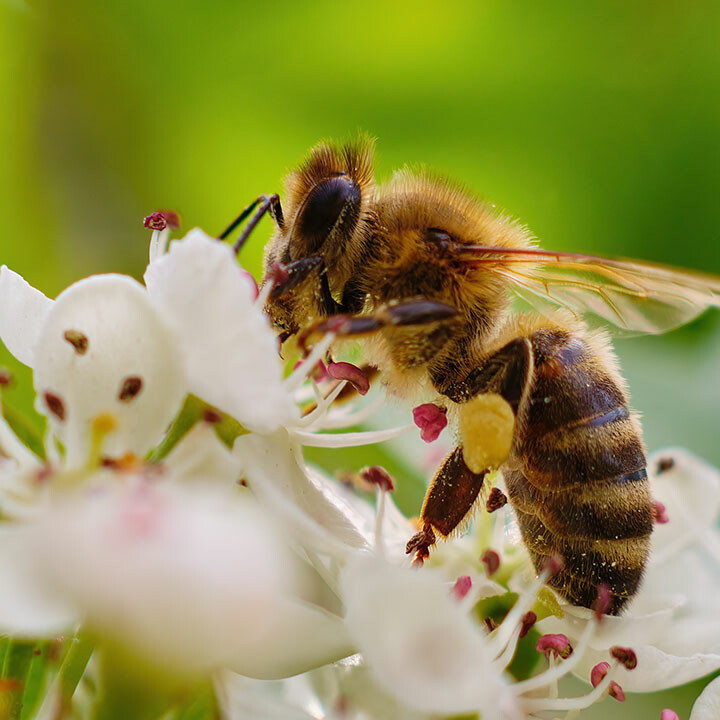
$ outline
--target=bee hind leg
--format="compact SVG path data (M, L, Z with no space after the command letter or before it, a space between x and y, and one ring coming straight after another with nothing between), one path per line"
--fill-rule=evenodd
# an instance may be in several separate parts
M475 504L483 484L487 471L476 473L472 472L465 462L461 446L457 447L448 457L438 471L429 488L422 509L421 519L424 529L410 539L406 547L406 554L415 553L415 563L419 565L429 556L429 548L436 543L437 534L446 537L453 533L469 514Z

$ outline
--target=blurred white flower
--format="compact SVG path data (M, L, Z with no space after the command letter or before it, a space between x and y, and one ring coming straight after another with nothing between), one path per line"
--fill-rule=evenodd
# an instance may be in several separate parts
M15 636L36 637L72 630L77 624L131 651L146 663L180 674L204 673L225 665L255 677L285 677L345 656L352 650L340 617L311 602L323 595L322 581L305 566L276 533L248 491L202 490L165 479L128 476L94 484L90 490L67 495L30 522L0 528L0 575L4 580L0 598L0 627Z
M717 678L707 685L694 704L692 710L689 720L717 720L720 716L720 678Z

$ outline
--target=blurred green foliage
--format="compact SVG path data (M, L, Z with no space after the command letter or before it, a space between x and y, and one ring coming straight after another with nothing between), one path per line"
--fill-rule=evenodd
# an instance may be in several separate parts
M377 176L382 180L403 163L425 163L454 177L529 225L546 247L646 258L720 272L720 5L713 0L617 2L446 1L264 3L173 0L0 0L0 259L52 296L73 280L93 272L118 271L142 275L149 237L141 221L148 212L165 207L180 211L186 228L196 225L217 233L252 197L281 188L281 178L318 139L349 137L361 129L378 137ZM648 447L680 443L720 464L720 324L717 313L669 336L618 343L636 405L644 413ZM244 252L243 263L258 273L267 220ZM30 403L29 372L21 372L9 402ZM0 364L17 365L2 350Z
M180 211L186 228L198 225L216 233L256 194L280 189L282 176L321 138L347 138L361 129L378 137L377 169L381 181L405 163L425 163L454 177L529 225L546 247L646 258L720 272L720 45L720 5L708 0L682 5L671 2L448 2L273 3L118 0L0 0L0 259L52 296L75 279L95 272L116 271L142 275L149 237L140 220L153 209L168 207ZM720 463L717 424L720 412L720 325L716 313L671 336L619 342L636 407L644 413L649 448L680 443ZM269 225L266 221L244 252L243 263L257 273ZM30 401L27 372L15 391L19 401ZM0 353L0 363L16 364Z

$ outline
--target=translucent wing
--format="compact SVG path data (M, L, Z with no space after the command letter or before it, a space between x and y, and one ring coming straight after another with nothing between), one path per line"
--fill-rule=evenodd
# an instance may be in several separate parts
M453 249L471 265L484 266L490 271L508 280L516 293L535 306L551 303L567 308L577 315L595 315L625 330L655 334L664 332L691 321L711 306L720 307L720 277L702 273L632 260L616 260L578 254L529 249L494 248L458 245Z

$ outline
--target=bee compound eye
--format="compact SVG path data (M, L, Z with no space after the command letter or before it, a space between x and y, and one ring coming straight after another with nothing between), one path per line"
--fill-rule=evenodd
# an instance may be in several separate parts
M323 181L313 188L301 212L298 223L300 233L307 243L309 252L317 252L333 230L351 233L358 221L362 196L359 185L342 172Z

